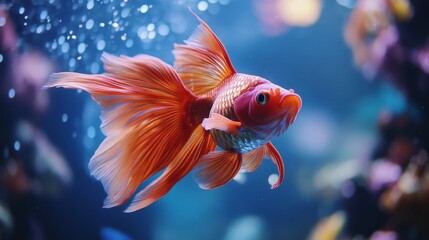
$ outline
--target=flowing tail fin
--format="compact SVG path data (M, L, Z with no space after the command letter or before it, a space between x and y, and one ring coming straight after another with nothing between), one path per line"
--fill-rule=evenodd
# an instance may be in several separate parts
M200 132L199 122L189 116L190 104L195 104L197 98L186 88L172 67L157 58L146 55L139 55L135 57L128 57L124 56L116 57L104 54L102 59L106 73L97 75L90 75L75 73L58 73L53 75L46 87L80 88L90 93L93 98L102 108L101 118L102 122L101 129L107 137L100 145L91 159L89 165L91 174L101 181L108 195L103 206L110 207L119 205L128 200L142 182L159 171L167 167L166 172L157 180L145 189L149 194L139 194L132 204L131 211L137 210L148 205L166 193L172 186L191 170L200 156L214 149L214 144L209 135ZM154 186L163 181L163 175L175 176L167 179L169 188L162 187L163 194L154 194L158 196L153 198ZM178 157L184 147L192 152L188 157ZM193 160L184 168L188 160ZM139 205L140 200L145 203Z

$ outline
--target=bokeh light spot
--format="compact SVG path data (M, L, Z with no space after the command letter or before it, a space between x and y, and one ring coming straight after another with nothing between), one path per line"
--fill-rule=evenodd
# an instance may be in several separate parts
M91 127L88 127L87 132L87 136L92 139L95 137L96 133L95 128L93 126L89 126Z
M6 18L2 16L0 16L0 27L3 27L6 23Z
M278 174L271 174L268 178L268 183L271 185L275 184L278 180L279 178Z
M65 113L63 113L61 118L63 123L66 123L68 120L68 115Z
M166 36L168 35L170 31L169 27L165 24L161 24L158 28L158 33L162 36Z
M8 92L8 96L10 99L14 98L16 93L14 89L12 87Z
M19 151L21 147L21 145L19 141L17 139L14 143L14 149L15 151Z
M208 3L205 1L200 1L197 6L200 11L206 11L208 8Z
M294 26L309 26L315 23L319 19L321 12L321 5L322 5L320 0L278 0L277 5L279 12L279 16L286 24Z
M69 50L69 43L65 42L61 47L61 51L64 53L68 52Z
M91 64L90 68L90 72L93 74L98 73L98 72L100 68L98 63L95 62Z

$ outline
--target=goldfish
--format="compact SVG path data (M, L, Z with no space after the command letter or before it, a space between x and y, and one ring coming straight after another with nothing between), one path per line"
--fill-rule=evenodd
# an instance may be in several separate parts
M103 206L109 208L123 204L135 195L125 212L131 212L147 207L167 194L175 184L193 170L199 186L204 189L213 189L228 183L239 171L250 172L256 170L266 156L272 159L277 166L279 173L278 181L271 186L276 189L281 183L284 176L284 166L282 157L270 141L273 137L280 135L293 123L302 105L300 96L293 91L282 88L261 77L236 72L223 44L207 24L191 11L198 20L200 24L189 38L182 44L175 44L173 52L175 57L174 66L169 65L158 58L143 54L132 57L124 56L117 57L106 53L102 55L105 73L99 74L86 74L71 72L53 73L45 87L77 88L88 92L101 108L101 129L106 137L95 152L89 163L89 168L92 175L101 182L107 195ZM149 178L162 170L162 174L142 190L135 194L138 187Z

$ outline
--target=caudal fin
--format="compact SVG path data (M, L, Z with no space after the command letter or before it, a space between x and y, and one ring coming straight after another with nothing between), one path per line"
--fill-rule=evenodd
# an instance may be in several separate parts
M102 122L101 129L107 137L101 144L90 161L89 166L91 174L101 181L108 196L105 201L104 207L111 207L119 205L128 200L142 182L159 171L168 166L166 174L181 176L182 173L170 172L178 169L183 170L183 162L176 158L185 145L189 148L195 148L200 149L191 157L198 157L194 161L198 160L201 151L205 153L212 149L211 145L207 143L208 139L206 135L201 135L205 139L200 143L194 137L195 144L188 142L198 125L189 122L186 112L189 106L196 98L183 84L172 67L157 58L146 55L139 55L135 57L122 56L118 57L104 54L102 59L106 73L97 75L91 75L75 73L60 73L52 75L51 80L46 86L51 87L80 88L90 93L93 98L102 108L101 118ZM136 204L134 200L132 211L136 210L149 204ZM182 168L170 167L171 162L174 166L181 164ZM148 189L152 189L153 183ZM202 143L205 147L198 145ZM142 199L138 197L137 202ZM187 166L184 170L188 171Z

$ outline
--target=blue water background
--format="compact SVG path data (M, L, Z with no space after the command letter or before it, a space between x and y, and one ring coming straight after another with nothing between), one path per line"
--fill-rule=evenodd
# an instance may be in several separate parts
M261 237L256 239L305 239L318 219L330 213L334 204L322 200L314 188L314 175L326 163L361 157L371 149L365 140L373 138L376 120L380 109L401 110L401 97L393 88L376 80L371 82L365 79L353 63L351 52L344 42L343 31L351 10L331 1L324 1L320 19L312 26L301 28L292 27L282 34L275 36L264 35L253 9L252 1L242 0L232 0L224 4L217 3L215 13L198 11L196 1L181 1L185 4L172 4L168 1L130 1L126 3L132 14L124 20L124 29L117 32L95 27L98 23L112 20L111 13L103 12L108 8L97 1L90 11L85 2L74 1L50 4L42 0L14 2L11 11L22 39L46 53L57 65L57 71L74 71L88 73L102 73L100 55L103 51L116 55L125 54L131 56L144 53L158 57L171 65L175 59L171 51L174 43L182 43L199 23L187 10L187 6L193 7L197 14L208 23L224 44L237 71L261 76L286 88L293 88L303 99L303 108L294 125L283 135L273 140L284 160L286 170L284 183L277 189L271 190L267 178L277 171L273 163L267 159L257 171L246 175L247 181L243 184L233 181L222 187L212 191L201 190L195 183L191 174L181 181L163 198L145 209L130 214L122 213L126 206L107 209L101 207L106 196L101 183L89 175L87 163L104 136L99 129L99 109L86 92L61 89L49 90L51 102L48 112L37 123L66 158L73 172L73 183L57 198L43 198L31 203L45 230L47 239L114 239L152 239L156 240L195 239L224 239L233 226L239 226L240 219L251 219L244 223L244 232L257 228ZM137 33L140 26L167 24L172 11L180 23L180 31L173 32L171 26L167 36L157 36L151 41L142 40ZM59 25L35 35L24 22L37 27L41 21L40 14L45 10L52 19L63 19ZM69 43L69 51L64 52L58 47L52 50L52 42L62 36L76 35L77 39L64 40ZM76 20L83 16L94 19L95 23L93 29L79 28ZM34 16L27 21L19 13L20 7L25 7L26 12L34 12ZM151 7L146 14L137 15L135 10L146 4ZM106 46L101 50L97 49L96 38L103 38ZM119 38L125 33L133 42L131 47ZM87 44L82 54L77 50L80 42ZM121 1L115 1L112 5L119 9ZM62 121L63 114L67 114L67 121Z

